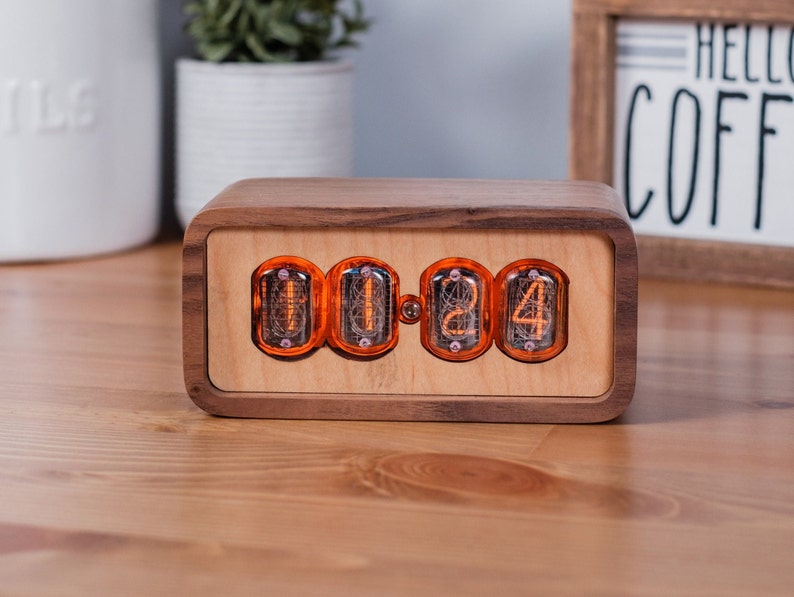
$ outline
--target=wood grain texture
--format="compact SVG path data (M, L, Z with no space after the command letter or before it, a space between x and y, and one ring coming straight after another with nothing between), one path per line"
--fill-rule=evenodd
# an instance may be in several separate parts
M616 421L605 426L256 420L210 417L193 404L184 391L180 353L180 247L174 243L98 260L0 268L0 593L11 596L333 595L664 595L789 596L794 582L791 555L794 545L794 292L647 280L640 282L637 391L630 408Z
M660 0L656 2L646 2L642 0L574 0L574 12L580 14L604 15L615 17L674 19L705 19L771 23L794 23L794 5L787 0L702 0L695 3L684 0Z
M230 416L302 418L349 418L373 420L456 420L506 422L596 422L616 417L630 402L634 386L636 346L636 245L624 210L613 191L606 186L590 183L523 181L488 181L352 179L264 179L242 181L228 188L196 217L185 234L184 273L184 351L186 384L193 400L208 412ZM299 252L310 251L312 230L329 230L343 238L346 230L377 230L382 236L446 231L481 235L483 244L501 229L510 234L555 231L573 236L596 232L609 240L614 248L614 280L611 294L614 298L610 373L604 373L602 357L587 391L561 397L559 393L517 393L515 389L496 388L501 393L420 393L389 382L377 394L367 390L371 384L358 384L362 389L349 393L333 393L336 383L324 392L308 392L291 384L279 391L253 391L250 378L240 389L232 380L230 392L227 371L239 357L246 364L249 360L238 352L213 370L215 379L224 379L223 388L211 383L207 323L209 304L225 304L232 289L216 289L215 298L207 295L207 239L228 229L259 230L299 237ZM237 278L248 277L263 260L277 255L261 255L257 261L247 249L240 258L248 261L249 273L237 273ZM377 368L394 361L383 360L370 370L378 372L374 384L397 374ZM569 368L557 373L563 380L588 373L587 368L575 373ZM411 376L425 373L425 369L411 368L399 374ZM233 257L228 254L216 270L222 272ZM223 312L221 327L235 326ZM607 257L595 245L586 250ZM415 387L422 392L437 391L436 387ZM439 372L452 366L438 361ZM461 376L466 364L454 364ZM547 370L553 371L566 360L560 360ZM607 385L606 391L593 395L593 388L603 389ZM506 253L504 266L513 259ZM573 356L579 351L574 342Z
M208 367L210 380L219 390L286 393L349 393L472 396L579 396L595 398L607 393L613 383L614 277L614 249L608 237L596 232L530 232L510 230L452 231L446 230L312 229L221 229L209 235L207 258L208 284ZM382 260L398 272L400 294L420 295L419 280L423 270L440 259L452 256L473 259L494 273L513 262L526 257L542 258L560 267L571 278L568 312L568 345L561 354L545 363L530 364L514 361L494 347L470 362L454 363L441 360L422 348L418 325L400 325L398 345L390 353L375 360L357 361L344 358L326 346L299 361L279 361L259 351L251 339L251 274L264 260L282 255L305 257L324 272L343 259L362 254Z
M569 178L577 180L591 180L613 185L615 56L615 25L618 18L656 19L711 20L750 23L794 25L794 4L788 0L710 0L706 2L690 2L686 0L573 0L573 14L569 141ZM733 243L641 236L637 239L640 275L692 280L741 282L783 288L794 288L794 249L786 247L772 247Z

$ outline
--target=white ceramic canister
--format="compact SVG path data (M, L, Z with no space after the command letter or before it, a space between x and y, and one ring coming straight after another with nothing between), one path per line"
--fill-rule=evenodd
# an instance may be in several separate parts
M159 224L160 114L160 92L157 32L157 0L3 0L0 24L0 262L61 259L109 252L145 243L155 235Z
M278 64L232 63L217 64L193 59L180 59L176 66L177 99L176 108L177 132L177 212L183 227L210 200L228 185L240 179L259 177L350 177L353 170L353 64L344 60Z

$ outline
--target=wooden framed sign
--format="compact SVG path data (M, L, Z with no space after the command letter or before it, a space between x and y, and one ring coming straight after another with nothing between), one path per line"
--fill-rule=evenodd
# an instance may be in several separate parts
M265 179L241 181L225 190L195 217L185 232L183 266L183 318L185 382L193 402L213 414L250 417L519 422L594 422L614 418L626 408L634 392L636 349L636 243L623 205L612 189L599 183L552 182L355 179Z
M655 0L574 0L570 144L570 178L595 180L611 184L623 199L638 237L640 273L668 277L752 283L794 287L794 3L789 0Z

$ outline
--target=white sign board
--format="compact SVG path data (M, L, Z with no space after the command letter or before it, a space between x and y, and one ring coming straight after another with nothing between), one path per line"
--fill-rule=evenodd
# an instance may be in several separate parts
M619 19L617 24L615 86L614 186L625 199L636 232L640 234L794 247L794 28L719 22L677 22Z

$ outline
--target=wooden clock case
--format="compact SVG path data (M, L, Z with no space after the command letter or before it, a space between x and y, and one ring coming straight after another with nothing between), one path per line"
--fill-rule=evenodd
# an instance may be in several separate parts
M229 186L194 218L185 233L183 260L183 341L185 382L191 400L209 413L226 416L271 418L575 423L607 421L622 413L633 397L636 367L637 259L635 239L623 205L612 189L599 183L534 181L370 179L312 179L248 179ZM568 345L559 355L544 363L523 363L510 358L493 346L484 354L467 362L448 362L422 348L418 325L399 324L399 344L387 355L368 361L348 359L324 346L305 358L285 362L263 353L251 341L251 275L262 262L279 255L294 255L309 260L325 273L338 261L362 254L386 261L399 275L400 294L417 293L421 272L440 258L455 257L473 259L494 273L518 259L541 258L561 268L569 278Z

